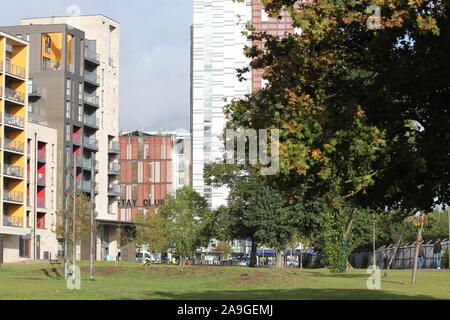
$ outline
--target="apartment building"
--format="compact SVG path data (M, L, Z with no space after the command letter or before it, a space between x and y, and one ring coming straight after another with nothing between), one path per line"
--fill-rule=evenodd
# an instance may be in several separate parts
M119 136L119 141L121 153L119 157L121 176L120 174L121 195L119 201L120 220L126 222L133 222L137 214L146 214L153 211L160 206L164 205L166 194L174 193L177 189L191 184L191 139L189 133L173 132L148 132L137 131L133 132L124 132Z
M29 109L35 118L43 120L57 132L56 153L56 188L61 191L55 196L55 205L57 209L64 209L69 195L75 188L94 199L97 222L101 225L97 237L97 259L105 259L104 253L106 247L113 254L117 254L115 231L118 226L117 198L120 193L118 183L118 171L110 170L116 164L119 151L117 139L118 133L119 73L119 23L102 15L90 16L25 19L21 21L21 26L5 27L0 29L30 42L30 84L31 92ZM76 166L76 184L70 177ZM92 171L92 159L96 160Z
M42 123L33 122L29 121L27 125L27 187L26 191L27 197L26 226L30 231L29 236L19 238L20 250L19 254L21 258L28 258L36 260L53 258L57 256L58 251L63 250L62 239L58 239L56 227L57 221L56 210L56 201L60 191L56 188L57 182L57 176L56 172L57 164L57 130ZM29 94L31 97L32 93L29 89Z
M0 218L0 262L13 262L22 260L19 254L20 239L30 234L25 223L26 211L26 184L25 180L27 143L26 144L28 88L27 82L28 76L28 43L18 38L0 31Z
M247 0L241 3L237 3L232 0L194 0L194 21L191 31L191 120L193 171L193 188L206 198L213 209L226 203L227 192L226 188L213 188L205 184L203 173L205 164L223 160L223 131L226 121L223 111L223 106L229 103L232 99L241 97L263 87L262 70L253 70L245 75L248 81L240 82L237 77L236 69L247 67L250 62L244 55L244 46L253 44L260 45L260 43L250 43L242 33L247 23L253 23L256 32L264 31L273 35L282 36L286 33L296 32L292 26L292 19L286 11L281 14L281 20L269 17L265 11L260 0Z

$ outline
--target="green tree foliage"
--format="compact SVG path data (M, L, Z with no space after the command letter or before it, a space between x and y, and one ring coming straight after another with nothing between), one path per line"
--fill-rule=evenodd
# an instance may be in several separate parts
M329 212L327 241L332 243L336 252L345 229L343 221L352 221L352 213L368 207L383 212L390 208L402 217L417 210L428 211L439 204L448 205L450 197L450 172L448 168L450 157L450 121L448 106L450 99L450 57L448 53L450 45L449 2L438 0L380 0L371 2L354 0L342 1L320 0L301 4L293 0L265 0L266 9L275 17L282 8L291 13L295 26L302 28L302 35L290 35L280 38L264 33L258 34L249 26L248 39L254 41L261 41L265 47L252 46L244 50L251 61L251 67L264 70L264 78L269 81L267 87L234 102L225 108L229 128L280 128L280 174L268 178L293 202L314 202L326 197ZM379 31L366 28L369 15L365 12L370 4L380 5L382 19ZM249 69L240 69L240 76L243 80Z
M137 215L135 219L136 224L136 228L134 233L133 238L137 245L143 246L144 245L148 245L152 252L163 252L167 250L169 245L168 238L168 221L160 215L156 213L152 214L144 215Z
M85 240L89 239L90 235L90 210L91 206L90 199L85 193L78 192L76 195L76 221L75 225L76 229L76 240ZM71 254L73 238L73 200L69 198L68 201L68 208L67 213L63 210L57 210L56 214L57 218L56 233L58 238L65 238L65 226L66 216L68 219L68 235L67 233L68 246L69 252L68 253L69 257ZM96 232L97 225L98 224L94 223L94 232Z
M167 247L175 251L176 255L180 256L180 264L184 265L186 257L192 257L197 248L208 245L211 238L211 224L212 218L206 200L202 197L190 187L184 187L177 190L175 196L169 194L166 199L166 206L162 207L158 213L165 222L161 222L167 241Z
M229 173L221 184L219 181L220 172L215 175L215 185L226 185L230 190L228 201L228 206L223 206L214 211L215 223L214 233L218 239L228 241L236 239L252 238L252 249L251 266L255 266L256 260L256 250L259 245L263 245L280 251L286 249L292 238L298 224L298 216L295 211L296 207L292 206L285 200L280 192L275 188L267 184L263 178L255 173L244 172L240 171L240 174L233 175L233 179ZM224 169L222 165L214 165L219 171ZM209 167L209 175L214 173L213 167Z

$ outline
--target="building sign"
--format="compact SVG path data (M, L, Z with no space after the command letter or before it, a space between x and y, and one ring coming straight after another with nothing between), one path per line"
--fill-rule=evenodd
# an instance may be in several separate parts
M141 203L136 200L132 200L128 199L128 200L123 199L119 199L118 202L118 206L122 208L145 207L155 207L164 206L165 204L165 200L163 199L157 199L153 200L149 199L144 199Z

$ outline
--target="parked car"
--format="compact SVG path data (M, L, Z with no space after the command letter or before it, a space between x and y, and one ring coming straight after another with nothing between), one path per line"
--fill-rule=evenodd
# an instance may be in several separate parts
M148 260L153 263L153 262L157 262L155 258L150 252L146 251L141 251L137 253L136 254L136 261L139 262L143 262L144 260Z
M299 262L296 260L292 259L288 259L285 261L285 265L289 267L297 267L299 266Z

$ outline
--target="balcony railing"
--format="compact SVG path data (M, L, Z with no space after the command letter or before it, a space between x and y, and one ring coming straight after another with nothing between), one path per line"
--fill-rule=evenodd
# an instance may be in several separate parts
M13 64L9 62L5 62L5 72L10 74L24 79L26 76L26 72L25 68L20 67Z
M12 125L17 127L24 128L24 118L18 116L5 113L5 124Z
M5 143L4 145L5 149L12 151L24 153L24 143L6 138L5 139Z
M37 197L36 200L36 206L39 208L46 208L46 198L44 197Z
M4 167L4 175L8 175L9 176L23 178L24 175L24 171L22 167L15 166L11 166L7 164L5 164Z
M23 219L22 217L4 216L3 221L3 225L7 227L17 227L22 228L23 226Z
M120 185L116 184L111 184L110 186L109 184L108 190L108 194L111 195L116 196L120 195Z
M86 147L96 149L98 149L98 140L94 138L87 137L83 137L83 146Z
M41 91L37 86L36 84L33 84L28 86L28 95L31 97L40 97L42 96L42 92Z
M46 151L44 150L38 150L38 154L37 155L38 161L42 162L46 162Z
M24 103L25 101L25 95L22 93L14 90L10 88L5 88L5 96L6 98L20 103Z
M120 153L120 150L118 142L114 141L111 141L109 145L109 153Z
M92 50L85 48L85 59L87 59L97 63L98 65L100 62L100 55L96 52Z
M23 193L14 191L10 191L5 189L4 192L4 200L7 201L21 203L23 202Z
M84 122L89 125L96 127L98 127L98 119L96 117L87 115L84 115Z
M47 185L46 184L46 175L44 174L40 174L42 173L38 174L37 179L37 184L43 186Z
M62 61L55 61L43 59L43 64L42 66L44 71L58 71L62 70Z
M101 81L101 77L95 73L93 72L91 72L85 71L84 77L85 79L86 80L92 83L99 85Z
M84 95L84 99L85 103L91 104L92 105L99 106L99 97L93 94L90 94L85 92Z
M109 172L116 173L120 173L120 167L119 163L112 163L109 167Z
M92 168L92 161L91 159L83 158L82 159L83 163L83 167L88 170L91 170ZM97 170L98 170L98 161L95 161L94 165L94 169Z
M75 132L72 136L72 142L75 143L80 144L81 142L81 135L79 134L75 134Z

